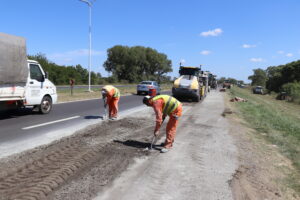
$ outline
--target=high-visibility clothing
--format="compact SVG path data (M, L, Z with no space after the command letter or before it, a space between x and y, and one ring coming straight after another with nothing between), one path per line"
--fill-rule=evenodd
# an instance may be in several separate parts
M107 102L109 107L109 115L110 119L112 117L117 117L118 115L118 106L119 98L111 98L110 101Z
M120 93L118 89L115 87L111 85L107 85L102 88L102 89L106 90L108 95L109 96L117 98L120 97Z
M166 95L159 95L155 97L154 97L150 100L150 104L153 108L156 114L156 123L155 132L159 130L161 126L163 119L162 119L164 114L164 117L169 116L169 119L166 130L166 138L164 146L166 148L171 148L176 134L176 129L178 124L178 120L179 118L182 114L182 105L178 100L173 97Z
M152 101L156 101L157 99L161 99L161 97L164 101L163 111L162 111L164 115L168 115L176 109L180 103L178 100L173 97L172 97L168 95L157 95L159 96L155 96L152 100Z
M182 105L180 104L177 108L171 116L170 114L170 118L167 124L166 131L166 139L164 145L165 148L171 148L173 146L174 138L175 140L176 131L178 124L179 115L180 117L182 114Z
M106 90L107 94L106 96L107 98L107 104L109 107L109 117L117 117L118 111L118 104L120 96L120 94L119 90L115 87L111 85L107 85L102 88L102 89Z

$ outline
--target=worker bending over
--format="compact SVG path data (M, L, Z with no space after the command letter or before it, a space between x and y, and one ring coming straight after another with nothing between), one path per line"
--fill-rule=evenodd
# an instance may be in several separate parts
M115 87L111 85L107 85L103 87L101 92L104 102L105 109L108 104L109 108L109 119L113 120L117 119L118 115L118 103L120 98L120 94L119 90Z
M156 115L156 126L154 131L154 135L157 136L159 135L159 131L162 124L164 120L167 115L169 116L169 120L166 129L166 139L164 143L163 147L161 150L162 153L168 152L171 147L172 147L174 140L179 117L182 115L182 104L176 99L175 98L168 95L159 95L154 97L146 96L144 97L143 102L145 105L153 107L154 110Z

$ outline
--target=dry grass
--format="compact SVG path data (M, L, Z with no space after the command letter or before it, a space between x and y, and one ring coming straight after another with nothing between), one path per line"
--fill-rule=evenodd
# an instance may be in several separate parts
M272 144L277 146L282 155L283 155L291 160L296 170L296 173L291 174L289 182L292 188L300 194L300 181L299 183L300 171L300 119L299 114L300 106L296 104L292 104L283 101L275 100L271 97L267 95L258 95L252 94L250 90L237 88L232 88L230 91L231 95L241 97L249 101L245 103L241 103L237 102L236 106L240 112L241 116L247 121L250 126L256 130L259 134L264 136L264 139Z
M85 89L74 89L73 94L72 96L71 93L70 89L66 89L58 90L58 102L66 102L80 100L84 100L97 98L101 98L101 96L100 92L101 88L97 88L99 89L92 89L91 88L92 92L89 92ZM122 96L126 95L135 94L136 94L136 85L127 85L123 87L116 87L119 89ZM172 86L172 84L162 84L161 86L161 90L164 91L170 90Z

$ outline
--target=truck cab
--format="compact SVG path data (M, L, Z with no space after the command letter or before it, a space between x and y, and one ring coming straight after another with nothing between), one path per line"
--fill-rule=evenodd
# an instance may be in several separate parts
M42 68L38 62L33 60L28 60L28 65L29 73L28 78L25 89L25 97L24 106L33 106L37 109L42 113L44 114L49 113L52 107L52 104L57 102L57 97L56 88L54 84L48 79L48 75L44 72Z
M41 113L45 114L50 112L52 108L52 104L57 102L56 86L48 79L47 75L42 68L39 63L33 60L28 60L26 50L26 39L22 37L11 35L4 33L0 33L0 104L0 111L4 111L16 108L30 106Z

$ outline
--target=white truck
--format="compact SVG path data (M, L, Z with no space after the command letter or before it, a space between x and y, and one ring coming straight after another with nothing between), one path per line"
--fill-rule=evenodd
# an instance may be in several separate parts
M25 38L6 34L4 33L0 33L0 111L4 111L11 108L23 108L28 106L41 113L46 114L50 112L53 104L57 102L57 94L55 85L48 79L47 75L42 68L39 63L33 60L27 60L26 47L26 43Z

